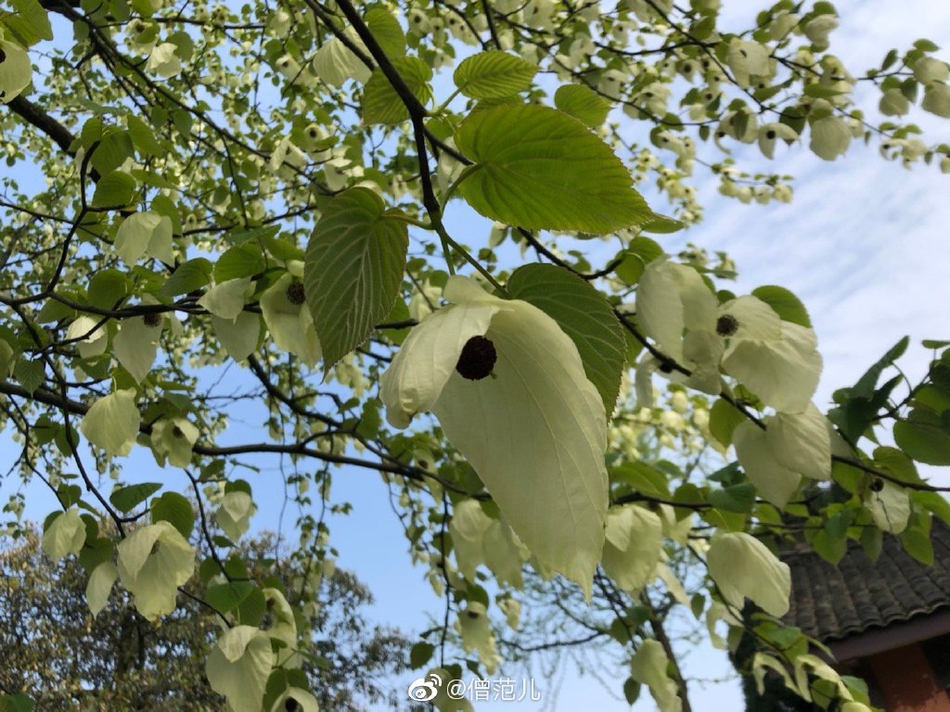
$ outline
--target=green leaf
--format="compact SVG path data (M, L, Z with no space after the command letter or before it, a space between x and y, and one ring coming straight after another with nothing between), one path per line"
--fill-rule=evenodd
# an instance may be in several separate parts
M431 659L435 649L434 645L424 641L419 641L410 649L410 665L411 669L418 669L424 666Z
M92 200L92 206L99 208L116 208L128 206L134 202L136 190L136 180L129 175L120 171L113 171L102 176L96 186Z
M497 99L519 93L528 89L534 76L538 70L538 66L519 57L502 51L493 50L479 53L466 58L459 64L454 73L453 78L457 87L462 94L472 99Z
M811 329L812 325L804 304L790 291L780 286L769 285L756 288L752 291L752 295L758 298L770 306L779 316L782 320L798 324Z
M146 499L164 486L160 483L139 483L115 490L109 497L110 501L120 512L125 513L129 512Z
M10 695L0 695L0 712L32 712L34 708L34 704L33 700L24 694Z
M396 17L385 8L377 6L369 10L364 17L368 28L389 59L395 59L405 54L406 50L406 42L405 35Z
M561 267L543 264L533 264L520 267L511 276L506 289L513 298L527 301L552 317L577 346L588 378L597 388L603 400L607 417L612 413L619 390L624 361L625 344L621 326L602 294L582 278Z
M32 395L43 383L45 379L45 364L40 358L32 361L22 358L16 362L13 374L15 379L26 391Z
M687 227L683 222L670 217L654 213L649 219L640 225L640 229L645 232L656 234L669 234L677 232Z
M373 329L391 310L400 289L408 245L408 230L398 211L387 211L381 198L371 190L361 187L348 190L334 198L326 207L314 230L306 252L304 271L304 285L307 302L323 352L326 373L340 358L363 342Z
M241 604L251 593L256 587L253 583L245 581L235 581L208 587L204 599L220 613L227 613Z
M186 539L191 535L195 518L193 508L187 498L176 492L165 492L158 498L151 500L151 520L153 524L162 521L166 521L173 525Z
M570 230L601 234L643 223L653 216L646 203L633 187L629 172L612 150L582 123L557 110L541 106L521 106L503 105L472 113L462 124L455 136L456 146L476 165L466 168L458 185L462 196L480 214L505 223L531 229Z
M670 494L667 477L655 468L645 462L626 462L610 470L610 480L624 482L632 487L637 491L646 495L669 500Z
M950 433L936 414L922 409L914 409L909 415L907 420L899 421L894 425L893 432L896 444L908 455L919 462L932 465L950 465Z
M109 127L93 148L90 161L94 168L101 174L106 174L118 168L129 158L133 155L134 149L132 141L128 132Z
M612 106L611 102L585 85L577 84L567 84L558 88L555 93L554 102L557 109L581 121L592 128L600 127L606 119Z
M649 263L662 256L664 252L661 246L649 237L639 236L631 241L620 264L616 267L616 275L630 286L637 283Z
M107 269L96 273L91 278L88 289L88 304L104 309L112 309L125 298L129 290L130 282L127 275L119 270Z
M154 133L150 127L140 118L131 114L126 117L126 123L129 135L135 148L142 154L154 156L160 155L163 150L161 145L156 138Z
M942 494L935 492L930 492L918 491L912 493L911 497L935 515L941 518L945 523L950 523L950 503Z
M226 251L218 259L214 267L214 279L217 284L234 279L253 276L263 272L266 268L266 260L260 247L255 244L251 243L236 246Z
M713 405L710 411L709 428L711 433L722 446L727 448L732 444L733 434L737 426L746 420L746 416L734 406L724 399L720 398Z
M42 6L37 0L9 0L9 4L16 14L4 17L2 22L13 33L15 37L28 47L33 45L42 40L53 40L53 34L46 10Z
M209 284L213 267L212 263L204 258L194 258L179 265L162 286L161 291L162 296L173 297L199 289Z
M881 373L903 355L909 343L909 337L905 336L893 347L886 352L859 380L851 390L851 395L870 399Z
M395 125L409 119L409 111L381 69L377 68L373 72L364 89L362 103L362 116L364 124L374 124ZM427 63L416 57L395 57L391 62L415 97L424 105L431 99L432 90L429 84L433 76L432 69Z
M638 699L641 691L641 684L629 676L624 683L623 688L626 701L632 706Z
M932 566L934 562L934 552L932 543L929 534L919 526L915 526L907 529L901 534L901 542L905 550L915 559L926 566Z
M720 489L711 491L708 496L708 502L717 508L730 512L744 514L751 513L755 503L756 493L755 485L749 481Z

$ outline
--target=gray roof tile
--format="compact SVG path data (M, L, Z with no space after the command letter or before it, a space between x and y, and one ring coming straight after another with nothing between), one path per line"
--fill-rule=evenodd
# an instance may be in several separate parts
M871 562L858 542L849 541L847 551L836 567L809 549L798 547L783 554L781 558L791 568L792 590L789 610L784 619L786 623L799 627L807 634L823 641L840 639L874 627L880 627L950 607L950 526L934 517L931 535L934 553L934 566L925 566L906 553L895 536L885 533L881 554L876 562Z

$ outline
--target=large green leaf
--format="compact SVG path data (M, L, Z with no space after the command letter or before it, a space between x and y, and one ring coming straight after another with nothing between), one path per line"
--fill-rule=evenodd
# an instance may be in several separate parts
M908 455L919 462L932 465L950 465L950 435L938 415L924 409L914 409L906 420L895 423L893 432L896 444Z
M153 524L162 521L166 521L173 525L185 538L189 537L194 525L194 510L186 497L176 492L166 492L151 501L151 520Z
M366 13L365 20L368 28L387 56L391 59L404 55L406 50L406 42L405 35L398 21L394 15L382 6L378 6L371 9Z
M610 101L595 92L586 85L576 84L567 84L558 88L554 97L555 106L560 110L578 119L593 128L599 127L606 119L612 106Z
M161 483L139 483L132 485L123 487L112 492L109 497L111 503L122 513L126 513L132 510L139 504L163 487Z
M130 205L134 200L136 188L136 180L128 174L120 171L113 171L104 175L97 184L92 199L92 206L99 208L116 208Z
M516 106L507 104L472 113L454 134L457 148L476 164L467 169L459 185L462 196L479 213L493 219L531 229L569 230L600 234L639 224L651 218L652 214L645 201L633 187L630 174L613 151L581 122L557 110L541 106Z
M563 268L554 265L532 264L517 269L511 276L506 289L512 297L529 302L552 317L577 346L588 378L595 386L603 399L607 417L612 413L619 390L624 361L625 343L621 326L603 295L582 278Z
M398 124L409 119L409 111L381 69L377 68L372 74L364 89L362 105L363 111L362 117L365 124L378 124L391 125ZM414 57L395 57L391 62L406 84L421 103L426 104L432 96L432 90L428 83L433 75L431 67L423 61Z
M325 371L330 369L340 358L364 341L375 325L385 318L392 308L400 287L408 246L407 224L394 211L387 211L381 198L371 190L364 188L353 188L339 195L330 202L317 223L306 252L304 272L304 286L307 301L323 351Z
M780 286L769 285L758 287L752 291L752 295L767 303L783 320L795 323L808 328L812 326L808 313L803 303L790 291Z
M519 57L500 51L485 51L469 57L462 61L454 72L453 79L460 92L469 98L478 99L498 99L524 91L530 87L531 81L538 70L538 66Z
M5 17L3 23L24 45L30 46L42 40L53 40L53 35L47 12L37 0L10 0L9 4L15 12L15 14Z

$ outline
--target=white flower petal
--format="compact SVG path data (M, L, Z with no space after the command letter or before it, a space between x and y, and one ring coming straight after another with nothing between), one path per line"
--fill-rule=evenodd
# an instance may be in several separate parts
M740 532L718 532L711 540L707 558L709 572L726 601L735 607L741 609L747 597L768 613L778 617L782 616L788 611L791 586L790 571L788 565L781 561L759 540L748 534Z
M145 378L152 366L156 357L158 343L162 330L160 326L153 327L146 325L142 316L122 320L120 330L114 339L113 346L116 357L125 369L140 383Z
M803 413L788 414L782 413L766 419L768 444L777 461L783 466L812 479L826 480L831 478L831 442L826 417L810 402L807 408Z
M259 315L252 312L242 312L233 321L214 316L210 317L215 334L230 357L236 361L242 361L254 351L260 338L261 324Z
M141 415L135 403L135 390L121 390L98 399L88 410L79 425L80 431L90 442L104 450L108 456L124 456L129 454L135 442L141 420Z
M411 331L387 371L381 377L380 396L386 407L387 420L396 428L406 428L416 413L431 409L442 393L443 387L455 370L460 355L467 341L475 336L484 336L499 307L491 304L477 303L473 304L459 304L441 309L429 315Z
M719 309L720 315L729 315L735 318L738 326L736 332L729 338L740 339L756 339L768 341L772 341L780 339L782 335L782 322L777 313L766 303L754 296L747 295L724 303Z
M452 371L433 409L448 437L472 464L516 534L542 563L580 583L589 596L592 575L601 557L607 504L607 481L604 457L607 434L603 402L585 374L577 348L552 319L526 302L512 301L494 316L486 336L494 343L498 357L493 376L471 382Z
M602 564L605 571L622 588L632 593L638 592L651 580L662 555L663 525L658 515L643 508L631 505L612 509L608 513Z
M910 514L910 504L907 491L903 488L888 482L882 482L882 487L878 492L870 491L866 497L864 503L876 526L885 531L895 534L901 533L906 527Z
M224 281L210 289L198 300L198 304L214 315L223 319L234 320L243 310L245 302L245 295L251 283L251 277L243 277Z
M801 479L801 474L781 464L772 449L766 432L750 421L740 423L734 432L733 441L739 461L749 479L764 498L779 507L784 507L798 487Z
M115 564L110 561L105 561L97 566L90 576L86 589L86 596L89 607L94 617L106 606L113 586L118 577L118 572Z
M800 412L807 408L816 389L822 368L822 359L816 348L817 341L813 330L788 322L782 322L782 338L776 341L764 341L756 339L732 339L727 347L722 363L724 370L754 392L766 405L785 412Z

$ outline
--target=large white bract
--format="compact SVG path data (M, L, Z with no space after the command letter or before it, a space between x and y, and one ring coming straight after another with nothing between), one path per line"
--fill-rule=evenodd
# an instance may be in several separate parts
M405 429L417 413L431 410L438 418L447 437L471 463L517 535L542 564L580 583L589 595L592 577L603 547L608 494L604 455L607 441L606 418L602 399L587 377L576 346L551 317L525 301L505 300L487 293L473 280L458 275L449 279L443 294L452 304L433 313L414 328L381 381L381 394L390 424ZM463 378L455 369L465 345L475 336L485 336L496 348L497 360L490 376L473 381Z

